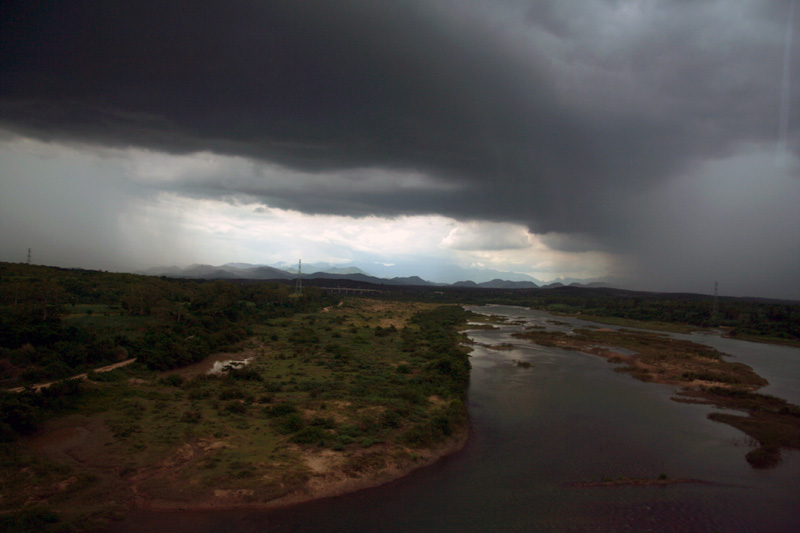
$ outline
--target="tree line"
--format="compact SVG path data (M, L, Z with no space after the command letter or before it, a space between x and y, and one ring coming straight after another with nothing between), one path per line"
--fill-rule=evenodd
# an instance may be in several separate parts
M332 299L317 288L309 288L300 296L294 294L290 287L276 283L236 284L220 281L195 281L4 263L0 263L0 380L7 385L13 380L23 383L62 378L102 365L134 357L149 368L163 370L193 363L248 336L250 325L271 318L287 316L332 304Z

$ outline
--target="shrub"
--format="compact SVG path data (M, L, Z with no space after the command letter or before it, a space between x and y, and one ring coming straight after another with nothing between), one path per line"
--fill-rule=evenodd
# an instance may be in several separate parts
M188 397L191 400L205 399L211 396L211 391L204 389L194 389L189 392Z
M254 369L246 367L242 367L233 369L228 372L229 377L234 380L259 381L263 381L261 374Z
M286 434L293 433L299 431L305 427L305 424L300 415L296 413L293 413L286 416L279 422L278 426L278 430L282 433Z
M184 383L184 379L180 375L172 374L162 378L161 382L168 386L179 387Z
M198 423L202 418L202 413L198 410L191 410L184 412L181 418L181 422L188 423Z
M264 387L268 393L269 392L274 393L283 391L283 384L279 382L267 382Z
M381 416L380 422L383 427L390 428L394 429L399 427L401 423L401 417L399 413L395 410L386 410Z
M312 426L303 428L294 435L291 440L296 443L301 444L310 444L319 443L323 446L327 436L327 433L320 427Z
M245 404L241 402L233 401L235 402L230 402L225 406L225 410L231 413L238 414L243 414L248 410Z
M269 417L275 418L298 413L297 409L295 405L290 403L282 403L272 407L269 411Z
M325 417L315 416L310 423L310 425L319 427L327 429L332 429L336 427L336 423L334 419L330 417Z
M244 398L244 393L240 389L231 387L232 388L227 388L220 392L219 397L220 400L240 399Z
M0 516L0 530L5 531L34 531L51 530L60 520L58 516L52 510L41 508L36 508L13 512L10 514Z

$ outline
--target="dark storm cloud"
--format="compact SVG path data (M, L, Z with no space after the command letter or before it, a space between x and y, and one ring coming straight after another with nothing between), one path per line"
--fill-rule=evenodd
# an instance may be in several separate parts
M622 249L620 229L626 225L625 208L609 200L616 191L647 190L702 159L726 155L743 143L775 143L786 2L659 2L651 11L634 1L561 2L335 1L124 2L117 1L3 2L1 19L0 126L42 139L71 140L115 146L139 146L177 153L204 151L255 158L319 178L324 195L276 189L265 179L176 184L195 194L218 196L242 193L261 197L272 204L313 212L356 214L438 213L463 218L521 222L540 232L582 233ZM347 175L366 169L421 173L452 188L370 191L348 186ZM334 174L344 179L326 190L323 180Z

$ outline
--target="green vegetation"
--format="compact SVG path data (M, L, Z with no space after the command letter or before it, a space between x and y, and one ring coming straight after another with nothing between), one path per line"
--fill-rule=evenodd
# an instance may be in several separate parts
M405 289L402 297L428 301L453 301L465 304L499 304L524 306L547 311L551 313L573 316L608 324L666 331L684 332L715 327L724 329L727 335L740 339L800 346L800 304L795 302L745 298L720 297L718 313L714 314L713 297L706 295L638 292L607 288L569 287L547 289L467 289L463 288Z
M679 323L669 322L665 322L654 320L649 321L609 316L594 316L581 313L580 318L584 320L595 322L602 324L628 328L636 328L662 332L679 333L688 334L703 328Z
M0 383L8 387L68 377L96 367L133 357L148 368L161 370L179 367L196 362L249 336L253 325L271 319L319 309L334 302L331 298L313 288L306 290L302 298L293 297L288 286L266 283L237 285L232 283L177 280L144 276L0 263Z
M21 393L5 392L0 392L0 443L13 442L21 435L29 435L35 432L40 422L54 416L72 411L79 401L85 389L80 380L70 379L55 383L39 392L28 390Z
M501 303L530 306L629 327L692 328L720 324L736 335L793 342L797 338L798 306L723 299L718 317L711 317L710 299L636 295L619 291L587 290L487 291L409 290L375 293L373 299L340 299L309 286L297 297L287 284L182 280L0 263L0 480L0 530L61 531L93 529L123 515L135 500L184 506L265 504L291 494L318 494L319 485L380 478L384 473L405 471L446 449L466 434L467 414L464 399L471 369L458 329L476 318L450 302ZM719 413L711 417L744 430L762 445L747 456L753 466L769 466L779 460L781 447L798 447L798 408L752 391L764 383L748 367L725 362L716 351L651 333L586 328L570 336L530 328L521 336L539 343L584 350L604 356L637 378L686 385L681 401L700 401L746 411L748 417ZM212 362L247 361L220 374L207 374ZM633 349L635 356L616 355L602 345ZM105 372L97 369L134 358L136 363ZM503 321L496 317L479 319L488 328ZM37 392L34 384L51 383Z
M552 303L553 298L540 298L531 303L532 307L578 316L587 320L627 327L636 327L689 334L693 330L717 327L725 329L728 336L753 340L790 344L800 346L800 305L771 303L743 299L725 298L719 300L719 314L713 314L713 300L695 295L644 295L633 297L618 296L610 298L584 297L567 297L555 298L560 303Z
M94 528L125 513L135 499L189 504L263 504L321 483L374 476L393 468L408 469L436 448L465 434L467 418L464 396L469 379L469 361L457 330L469 315L459 307L361 300L332 301L313 288L297 299L284 286L268 284L237 285L220 282L193 282L2 264L3 317L2 364L8 384L31 383L34 377L58 378L89 370L86 380L57 381L41 391L0 392L0 479L0 527L15 530L80 530ZM42 283L62 287L58 300L48 299L46 315L33 296ZM248 360L249 364L214 376L207 373L211 360ZM162 297L141 308L133 297L142 283ZM137 363L103 373L91 372L91 367L136 356ZM75 352L105 342L109 350L104 356L75 358ZM171 305L170 311L154 311Z

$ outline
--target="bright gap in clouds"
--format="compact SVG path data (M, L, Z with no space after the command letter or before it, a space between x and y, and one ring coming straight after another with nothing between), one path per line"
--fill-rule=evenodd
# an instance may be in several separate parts
M587 278L615 274L616 260L610 254L589 250L564 253L545 244L553 235L539 237L518 224L460 220L438 215L403 215L392 217L313 214L275 207L256 197L238 193L218 199L202 195L205 184L230 181L232 191L241 190L246 182L262 194L310 183L310 177L238 157L229 157L212 154L174 155L137 150L104 149L44 143L16 137L0 143L0 156L4 162L0 175L0 190L3 200L0 224L14 230L1 233L2 261L23 261L28 247L33 248L35 263L117 270L132 270L155 266L244 262L263 264L294 261L344 263L356 262L401 263L409 270L402 275L420 275L434 281L446 281L447 272L431 266L452 264L465 268L487 268L528 274L546 281L562 275ZM358 172L359 187L396 188L435 188L439 185L420 175L363 171Z
M122 222L124 238L135 249L144 250L159 236L159 228L166 219L176 222L185 242L180 247L193 258L191 262L218 264L235 261L259 264L272 264L302 258L304 262L348 263L369 261L379 263L416 261L420 270L405 272L410 276L431 270L429 263L452 263L465 268L484 268L528 274L543 280L549 280L561 275L573 277L599 277L607 274L613 265L612 257L600 252L562 252L548 248L540 239L519 225L472 221L462 222L443 216L349 217L330 215L313 215L246 202L229 203L217 200L189 198L166 192L158 195L153 202L134 214L128 214ZM442 277L430 281L447 281L444 271Z

